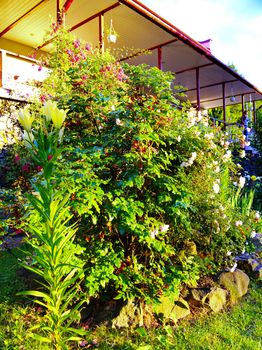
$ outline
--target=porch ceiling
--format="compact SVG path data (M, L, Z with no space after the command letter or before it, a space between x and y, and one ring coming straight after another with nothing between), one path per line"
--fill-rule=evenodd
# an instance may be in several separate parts
M133 55L142 49L153 49L151 55L141 55L127 59L128 62L133 64L146 63L153 66L159 64L159 60L157 47L162 45L162 56L161 63L163 71L172 71L176 76L175 84L184 86L188 89L187 96L193 104L197 104L196 77L196 68L199 67L201 107L206 108L222 106L222 85L225 84L226 104L241 103L242 94L248 101L251 95L253 100L262 99L261 92L251 84L214 57L209 50L151 11L136 0L98 0L94 1L80 0L0 0L0 48L5 49L6 42L13 43L14 51L16 42L28 46L28 54L32 53L34 48L41 46L44 42L44 35L50 28L51 21L55 22L57 18L57 5L58 1L61 9L66 9L65 20L66 26L73 29L75 35L91 43L95 46L99 46L99 20L96 14L103 13L105 26L109 28L111 19L119 37L116 44L109 44L105 37L105 47L111 47L122 59ZM51 50L51 44L42 46L42 50L47 51ZM232 94L236 97L234 102L229 101ZM124 46L125 50L119 51ZM85 21L89 18L93 19L89 21Z

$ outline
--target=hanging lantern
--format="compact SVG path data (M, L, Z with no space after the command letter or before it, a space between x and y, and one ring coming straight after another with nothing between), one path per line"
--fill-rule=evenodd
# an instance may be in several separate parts
M231 95L230 100L231 102L235 102L236 99L234 95L232 83L231 86Z
M114 30L112 18L110 22L110 27L108 33L107 39L109 43L116 43L117 39L117 34L115 30Z

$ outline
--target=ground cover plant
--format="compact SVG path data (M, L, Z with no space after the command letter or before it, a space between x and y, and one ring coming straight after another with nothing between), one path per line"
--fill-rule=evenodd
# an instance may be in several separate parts
M14 225L28 235L28 241L33 248L32 259L24 266L38 275L41 289L28 292L44 308L42 321L38 323L42 333L40 339L36 329L31 332L39 340L56 349L67 348L66 340L74 340L71 334L80 303L86 305L97 299L143 300L148 303L157 303L161 294L179 296L181 288L196 285L198 278L205 274L215 274L218 270L231 264L230 256L249 248L247 244L252 231L258 231L260 226L259 214L251 210L249 199L243 202L245 179L233 163L226 135L218 128L211 127L207 118L191 109L188 103L181 103L173 83L173 75L145 66L120 65L110 52L103 52L72 38L65 29L58 33L55 29L54 52L47 62L53 72L42 85L40 95L26 108L18 112L18 119L23 129L23 143L15 151L21 165L27 177L26 186L20 185L21 194L27 199L23 209L23 219Z

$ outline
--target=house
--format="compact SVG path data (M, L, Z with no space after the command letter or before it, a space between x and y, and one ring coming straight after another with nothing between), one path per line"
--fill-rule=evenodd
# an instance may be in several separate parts
M9 92L25 82L26 71L30 71L32 76L36 76L41 80L45 73L37 74L37 65L32 69L32 58L28 58L37 48L37 53L50 51L51 43L43 40L44 35L50 28L50 15L58 24L63 22L77 36L103 49L109 47L119 48L127 46L129 53L121 59L133 64L146 63L152 66L156 66L165 71L172 71L176 78L176 84L185 86L187 97L198 110L222 106L224 113L224 122L226 122L226 105L241 103L244 111L246 101L253 101L253 111L256 107L255 100L262 100L262 93L255 86L219 60L211 53L208 41L200 43L193 39L140 2L136 0L98 0L94 1L78 0L10 0L1 2L0 7L2 16L0 26L0 98L16 98ZM116 43L108 42L106 32L114 28L119 35ZM152 55L138 55L144 49L152 51ZM21 65L22 69L14 69L17 60Z

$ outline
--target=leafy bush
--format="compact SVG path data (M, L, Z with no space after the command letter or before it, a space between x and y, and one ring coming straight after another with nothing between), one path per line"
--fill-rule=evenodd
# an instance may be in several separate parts
M55 39L55 53L48 62L53 72L43 85L40 99L44 101L49 98L56 100L61 107L67 110L68 118L65 125L65 152L57 167L56 176L60 178L62 186L70 195L71 212L78 223L77 242L86 250L82 256L86 270L85 288L88 299L105 291L119 298L141 297L149 300L156 297L164 288L169 292L178 292L181 284L194 284L203 271L215 272L219 266L226 264L225 257L228 251L242 251L246 237L235 223L240 220L241 214L232 204L230 197L236 190L232 187L230 174L236 174L237 170L233 164L225 135L220 130L209 127L207 119L189 109L187 104L180 104L179 96L172 88L173 75L144 65L138 66L120 65L108 51L103 53L71 37L63 30Z
M71 37L66 31L55 32L54 53L47 62L53 71L43 84L39 99L28 108L36 115L39 111L40 116L36 118L31 136L31 126L24 125L26 132L24 136L30 151L32 168L31 179L32 187L41 195L41 210L36 208L40 203L31 200L36 209L30 217L31 227L45 219L36 212L49 212L50 200L53 188L68 196L68 211L62 225L78 222L75 245L73 251L81 256L85 278L82 284L86 301L106 293L111 297L127 299L137 297L151 301L163 293L178 293L183 284L194 285L200 274L216 272L219 267L227 264L226 253L242 251L246 239L257 223L251 212L248 221L232 202L231 198L240 186L237 167L233 164L226 135L218 128L210 127L207 118L189 108L189 104L180 102L180 96L173 84L173 75L144 65L134 66L117 62L108 50L103 53ZM53 105L54 101L67 112L67 118L59 133L42 129L42 102L45 102L45 115ZM64 132L63 143L59 145L59 153L53 146L53 141L57 142ZM38 232L32 229L39 239L39 251L45 243ZM236 188L232 184L231 176L238 178Z

